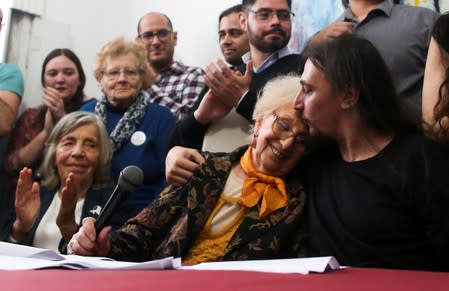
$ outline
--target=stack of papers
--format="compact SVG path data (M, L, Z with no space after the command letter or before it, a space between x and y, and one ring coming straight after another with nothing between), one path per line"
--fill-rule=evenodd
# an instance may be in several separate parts
M214 262L202 263L197 265L181 267L182 269L191 270L225 270L248 271L253 271L277 273L291 273L308 274L311 272L324 272L327 270L336 270L341 268L337 260L333 256L328 257L319 257L303 258L289 259L267 260L258 260L236 261Z
M340 269L340 265L334 257L321 257L271 260L256 260L215 262L203 263L192 266L181 266L181 258L168 257L163 259L137 263L132 262L116 261L109 258L101 257L88 257L73 255L62 255L54 251L50 250L3 242L0 242L0 270L26 270L52 268L85 269L105 269L109 270L113 269L126 270L158 270L165 269L196 270L251 271L278 273L292 273L307 274L311 272L324 272L327 270L335 270Z
M38 248L9 243L0 242L0 270L26 270L52 268L85 269L109 269L132 270L144 270L177 269L181 267L181 259L170 257L159 260L149 261L140 263L116 261L109 258L99 257L88 257L73 255L62 255L52 250Z

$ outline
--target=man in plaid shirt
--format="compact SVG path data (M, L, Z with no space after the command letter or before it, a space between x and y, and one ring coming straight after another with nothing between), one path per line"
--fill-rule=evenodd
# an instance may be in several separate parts
M177 32L173 31L172 21L165 15L154 11L143 16L140 20L138 26L138 34L137 41L141 43L148 51L149 72L148 80L148 84L153 84L146 89L150 96L150 100L153 102L169 108L176 117L179 120L186 116L190 109L194 104L201 91L205 85L204 76L204 71L199 67L186 66L180 62L173 59L174 49L177 43Z

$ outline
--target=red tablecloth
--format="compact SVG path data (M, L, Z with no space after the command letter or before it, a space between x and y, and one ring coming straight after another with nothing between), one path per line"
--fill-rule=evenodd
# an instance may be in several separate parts
M296 290L313 291L334 290L381 291L396 290L413 291L418 290L449 291L449 273L407 271L376 269L351 268L319 274L304 275L294 274L281 274L233 271L191 271L175 270L153 271L80 271L56 269L27 271L0 271L0 283L1 289L10 291L19 290L56 290L61 291L80 290L84 291L91 290L99 291L122 290L161 290L165 291L176 290L223 290L242 291L254 290L258 291L269 290L281 291Z

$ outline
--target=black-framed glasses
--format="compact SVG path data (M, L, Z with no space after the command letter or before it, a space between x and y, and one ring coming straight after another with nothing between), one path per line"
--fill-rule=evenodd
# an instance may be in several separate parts
M156 32L150 31L145 32L139 35L139 38L146 42L151 42L154 38L156 35L159 40L159 41L163 42L167 41L172 32L171 30L165 29L162 29L158 30Z
M291 21L291 18L295 16L295 14L287 9L275 10L270 9L266 8L262 8L256 11L250 9L246 9L250 12L254 13L257 21L268 21L272 19L275 13L280 22L281 21Z
M272 125L272 130L275 136L282 140L289 138L294 136L294 143L295 147L301 148L304 147L305 143L305 137L304 133L300 132L295 132L290 122L290 121L287 120L281 117L274 112L272 112L272 114L274 118Z

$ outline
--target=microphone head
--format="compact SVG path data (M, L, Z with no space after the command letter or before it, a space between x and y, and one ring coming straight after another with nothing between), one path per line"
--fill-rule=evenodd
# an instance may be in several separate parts
M125 191L130 192L134 191L135 189L143 183L144 177L143 171L138 167L133 165L130 165L123 169L120 173L118 180L118 186Z

